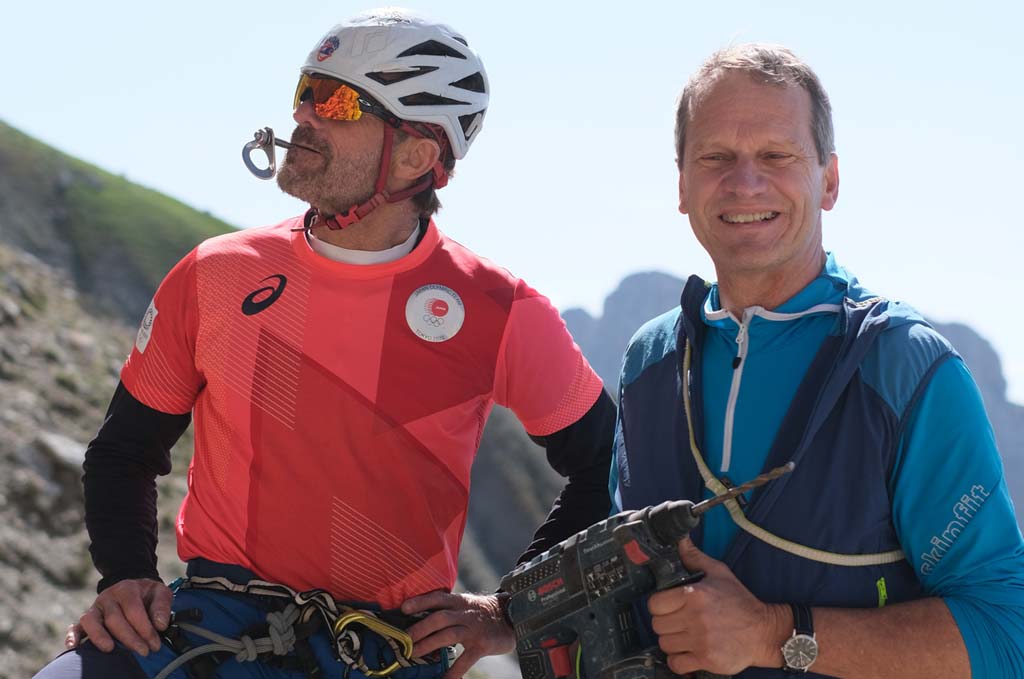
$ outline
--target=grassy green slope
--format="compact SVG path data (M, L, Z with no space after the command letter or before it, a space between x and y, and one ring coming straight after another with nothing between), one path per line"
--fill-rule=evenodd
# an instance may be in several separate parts
M95 185L76 183L67 190L68 232L75 242L81 257L87 259L97 256L114 241L119 244L137 265L148 281L155 286L179 257L204 239L232 230L229 225L207 214L199 212L169 197L81 163L102 179Z
M0 122L0 182L4 183L6 200L0 207L0 218L6 218L2 238L28 250L55 264L69 266L80 288L103 299L113 288L101 284L115 277L116 286L140 291L146 299L177 260L203 239L233 230L229 224L160 193L141 186L58 151ZM67 261L54 261L46 244L50 238L61 242ZM131 308L139 305L122 298L103 300L117 307L126 301ZM116 309L134 318L139 308Z

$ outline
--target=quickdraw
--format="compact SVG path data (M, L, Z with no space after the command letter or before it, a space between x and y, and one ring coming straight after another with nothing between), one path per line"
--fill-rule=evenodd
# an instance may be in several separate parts
M376 611L351 606L335 601L329 593L321 589L297 592L283 585L260 580L240 584L223 577L202 577L192 576L179 581L177 589L204 589L280 599L289 602L282 611L267 614L268 636L254 639L246 635L236 640L227 638L191 623L181 622L178 627L211 642L191 649L166 667L154 679L163 679L180 666L208 653L232 653L239 662L252 662L263 656L282 656L292 651L296 641L295 628L307 628L317 614L331 631L337 656L349 670L355 670L375 679L388 677L400 668L433 663L437 661L412 657L413 641L407 632L383 620ZM380 636L393 651L395 660L386 667L370 668L362 653L362 644L359 633L354 627L362 627Z

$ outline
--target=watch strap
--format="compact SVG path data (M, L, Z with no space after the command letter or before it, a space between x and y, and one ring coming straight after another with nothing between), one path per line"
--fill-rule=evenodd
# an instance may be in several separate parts
M809 636L814 636L813 619L810 607L803 604L790 603L793 615L795 634L801 634Z

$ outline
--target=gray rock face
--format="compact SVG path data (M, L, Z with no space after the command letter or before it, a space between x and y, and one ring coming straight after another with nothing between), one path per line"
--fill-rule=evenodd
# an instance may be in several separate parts
M582 309L571 309L562 313L567 325L595 369L609 387L614 388L618 383L622 355L630 337L646 321L678 305L684 281L669 275L654 272L631 275L606 299L603 316L596 319ZM987 341L966 325L955 323L943 324L933 323L937 330L955 346L976 379L994 429L1003 460L1011 495L1015 500L1019 522L1024 523L1024 406L1007 401L1007 385L998 355Z
M29 255L0 245L0 298L5 300L0 332L0 569L0 673L0 677L29 677L49 658L60 651L64 627L78 617L90 601L96 577L89 558L83 522L82 463L86 442L93 437L117 378L116 371L131 341L130 329L104 319L93 319L79 308L68 279Z

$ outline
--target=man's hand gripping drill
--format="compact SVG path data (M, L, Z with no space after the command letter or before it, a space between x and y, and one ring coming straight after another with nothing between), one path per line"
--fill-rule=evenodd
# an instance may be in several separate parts
M500 588L511 595L508 611L515 630L523 679L552 679L584 677L588 679L668 679L675 676L666 665L664 653L656 646L641 647L633 613L634 606L652 593L700 581L703 571L689 572L684 565L677 545L698 525L701 515L711 508L793 470L792 461L712 499L696 504L686 501L667 502L640 510L621 512L573 536L504 576ZM701 672L698 676L708 679L719 676Z

